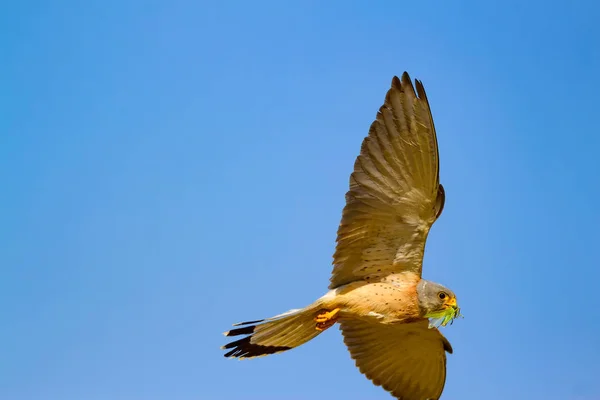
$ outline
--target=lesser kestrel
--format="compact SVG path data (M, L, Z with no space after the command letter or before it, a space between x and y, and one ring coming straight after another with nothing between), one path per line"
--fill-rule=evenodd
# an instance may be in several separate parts
M445 192L439 181L439 161L436 134L428 100L422 83L416 79L414 87L406 71L400 79L394 77L385 99L363 143L350 178L350 185L337 234L337 244L333 259L333 269L328 292L309 306L265 319L236 324L237 328L227 331L225 336L246 336L223 346L226 357L251 358L289 350L310 340L338 322L349 351L357 366L375 385L380 385L399 400L438 400L442 393L446 376L446 352L452 353L451 345L438 329L460 315L455 294L447 288L421 278L425 244L430 228L443 211Z

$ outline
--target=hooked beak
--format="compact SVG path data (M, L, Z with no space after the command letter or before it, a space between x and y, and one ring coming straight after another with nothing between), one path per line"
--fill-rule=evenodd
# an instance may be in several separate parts
M458 308L456 300L456 298L450 298L446 303L446 305L455 309L457 309Z
M440 326L445 326L450 323L451 324L456 317L463 317L458 306L455 298L451 298L446 301L443 306L443 310L435 311L425 315L426 318L430 318L429 328L437 328Z

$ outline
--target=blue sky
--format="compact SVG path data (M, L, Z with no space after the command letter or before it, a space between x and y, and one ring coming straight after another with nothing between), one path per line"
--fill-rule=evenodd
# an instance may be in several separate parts
M386 399L391 397L358 374L336 329L291 352L251 361L225 360L219 348L231 323L268 316L308 304L326 291L337 229L352 164L393 76L406 70L425 83L435 118L441 155L441 178L447 193L446 209L430 234L425 259L424 275L455 290L466 317L444 331L456 350L448 359L448 378L444 399L600 399L600 356L598 229L599 176L597 107L600 88L600 7L593 1L426 2L317 2L79 1L8 2L0 15L0 110L0 244L0 302L2 306L0 398L9 400Z

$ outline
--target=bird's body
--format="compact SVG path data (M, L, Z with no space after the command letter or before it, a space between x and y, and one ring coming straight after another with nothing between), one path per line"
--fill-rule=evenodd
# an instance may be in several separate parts
M394 323L411 322L421 317L416 294L416 287L421 278L409 272L391 275L369 282L372 279L353 282L331 290L319 300L321 308L328 310L339 309L339 319L363 318L367 319L374 318L380 323L390 324Z
M337 236L337 244L333 262L334 266L328 292L309 306L267 319L235 324L236 328L226 332L225 336L245 336L224 346L226 357L252 358L289 350L312 339L338 322L346 344L359 369L376 385L380 385L399 400L438 400L443 390L446 374L446 353L453 349L437 328L447 324L460 314L454 293L441 285L422 279L422 265L426 239L432 225L442 213L446 193L439 181L439 160L436 134L427 98L422 83L416 80L416 92L408 75L404 73L401 80L394 76L391 88L370 129L355 163Z

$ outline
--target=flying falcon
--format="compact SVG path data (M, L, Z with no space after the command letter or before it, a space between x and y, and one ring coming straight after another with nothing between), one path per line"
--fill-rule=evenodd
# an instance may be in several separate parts
M460 313L455 294L444 286L421 278L425 244L430 228L443 211L446 193L439 181L439 160L436 134L428 100L422 83L416 79L414 87L406 71L400 79L394 77L385 99L362 144L360 153L355 162L338 231L329 290L326 294L307 307L289 311L271 318L235 324L236 328L226 332L226 336L245 336L221 347L228 350L224 357L252 358L290 350L316 337L325 330L338 323L350 353L360 371L376 385L380 385L399 400L438 400L442 394L446 376L446 352L452 353L452 346L437 328L453 321Z

